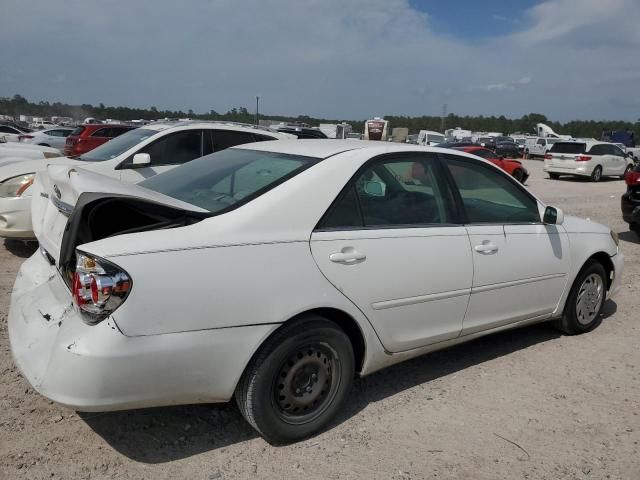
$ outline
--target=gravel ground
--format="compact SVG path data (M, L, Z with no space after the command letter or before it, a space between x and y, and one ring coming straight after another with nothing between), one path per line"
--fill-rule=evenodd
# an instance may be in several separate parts
M245 423L234 405L210 405L164 408L104 414L79 414L54 404L35 393L21 377L11 360L6 325L10 293L17 268L35 249L11 242L0 243L0 428L0 478L129 479L150 478L229 479L233 478L378 479L459 478L488 479L640 479L640 334L637 305L640 282L640 244L621 219L619 199L626 186L618 179L595 184L576 180L547 180L540 161L525 161L532 174L528 187L545 201L563 208L566 212L610 225L620 236L626 263L623 291L605 306L603 324L592 333L574 337L562 336L545 324L491 336L407 362L357 381L346 410L329 430L296 445L274 448L262 440Z

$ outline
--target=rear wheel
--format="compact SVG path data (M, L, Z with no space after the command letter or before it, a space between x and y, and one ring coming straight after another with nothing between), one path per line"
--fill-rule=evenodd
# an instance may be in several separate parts
M594 182L598 182L601 180L602 176L602 167L598 165L594 169L590 177L591 181Z
M573 335L588 332L597 327L602 322L601 313L606 296L606 272L602 264L591 259L583 268L573 286L566 303L563 317L555 322L555 326L568 335Z
M512 175L518 182L523 183L524 175L524 174L523 170L518 168L519 169L514 170L514 171Z
M246 369L236 391L236 401L245 419L271 444L286 444L306 438L326 426L340 409L347 396L352 384L355 368L353 348L346 333L332 322L320 316L309 316L300 321L283 327L264 344Z
M556 173L548 173L549 177L552 179L559 179L560 175Z

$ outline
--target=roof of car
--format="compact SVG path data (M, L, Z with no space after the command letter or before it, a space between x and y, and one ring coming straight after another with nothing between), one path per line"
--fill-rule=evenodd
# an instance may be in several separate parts
M142 126L142 128L160 131L172 128L184 127L197 128L212 128L234 130L254 132L269 134L277 136L281 135L285 138L294 138L294 136L286 133L274 131L273 129L243 123L219 121L166 121L156 122Z
M429 147L405 143L401 143L352 139L309 139L302 141L282 141L260 142L252 143L236 146L230 148L274 152L318 158L327 158L348 151L370 149L375 150L378 154L398 152L434 152L451 153L449 149L436 147Z

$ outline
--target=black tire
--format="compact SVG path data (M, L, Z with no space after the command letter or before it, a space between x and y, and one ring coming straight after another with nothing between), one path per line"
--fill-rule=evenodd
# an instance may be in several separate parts
M560 175L556 173L548 173L550 179L559 179Z
M589 260L582 269L573 285L566 302L563 317L555 321L554 325L565 334L574 335L588 332L599 326L602 320L601 312L606 299L607 289L607 278L605 269L600 263L594 260ZM597 289L597 282L592 281L599 276L600 290Z
M512 175L518 182L523 183L524 175L524 173L522 169L519 168L515 170L514 171Z
M592 182L598 182L601 180L602 176L602 167L598 165L597 165L592 172L590 178Z
M316 315L310 315L297 322L284 326L265 342L248 365L236 389L235 398L241 412L247 421L271 444L286 444L301 440L317 432L326 426L341 408L351 388L355 371L354 351L346 333L331 321Z
M634 232L640 239L640 224L636 223L630 223L629 226L630 231Z

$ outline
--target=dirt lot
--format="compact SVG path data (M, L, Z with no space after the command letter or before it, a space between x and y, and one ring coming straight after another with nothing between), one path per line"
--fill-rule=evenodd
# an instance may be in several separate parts
M419 358L356 381L348 407L330 430L293 446L273 448L247 427L234 405L177 407L105 414L80 414L55 405L35 393L12 365L6 328L10 292L17 267L34 249L10 242L0 243L0 428L0 479L88 478L95 479L181 478L198 479L263 478L416 479L420 478L527 479L640 479L640 334L638 304L640 285L640 244L621 219L619 200L625 184L617 179L596 184L580 181L546 179L540 161L526 161L533 175L527 184L538 196L570 213L610 225L620 236L626 263L623 291L605 306L604 323L593 333L574 337L562 336L545 324L488 337L458 347Z

